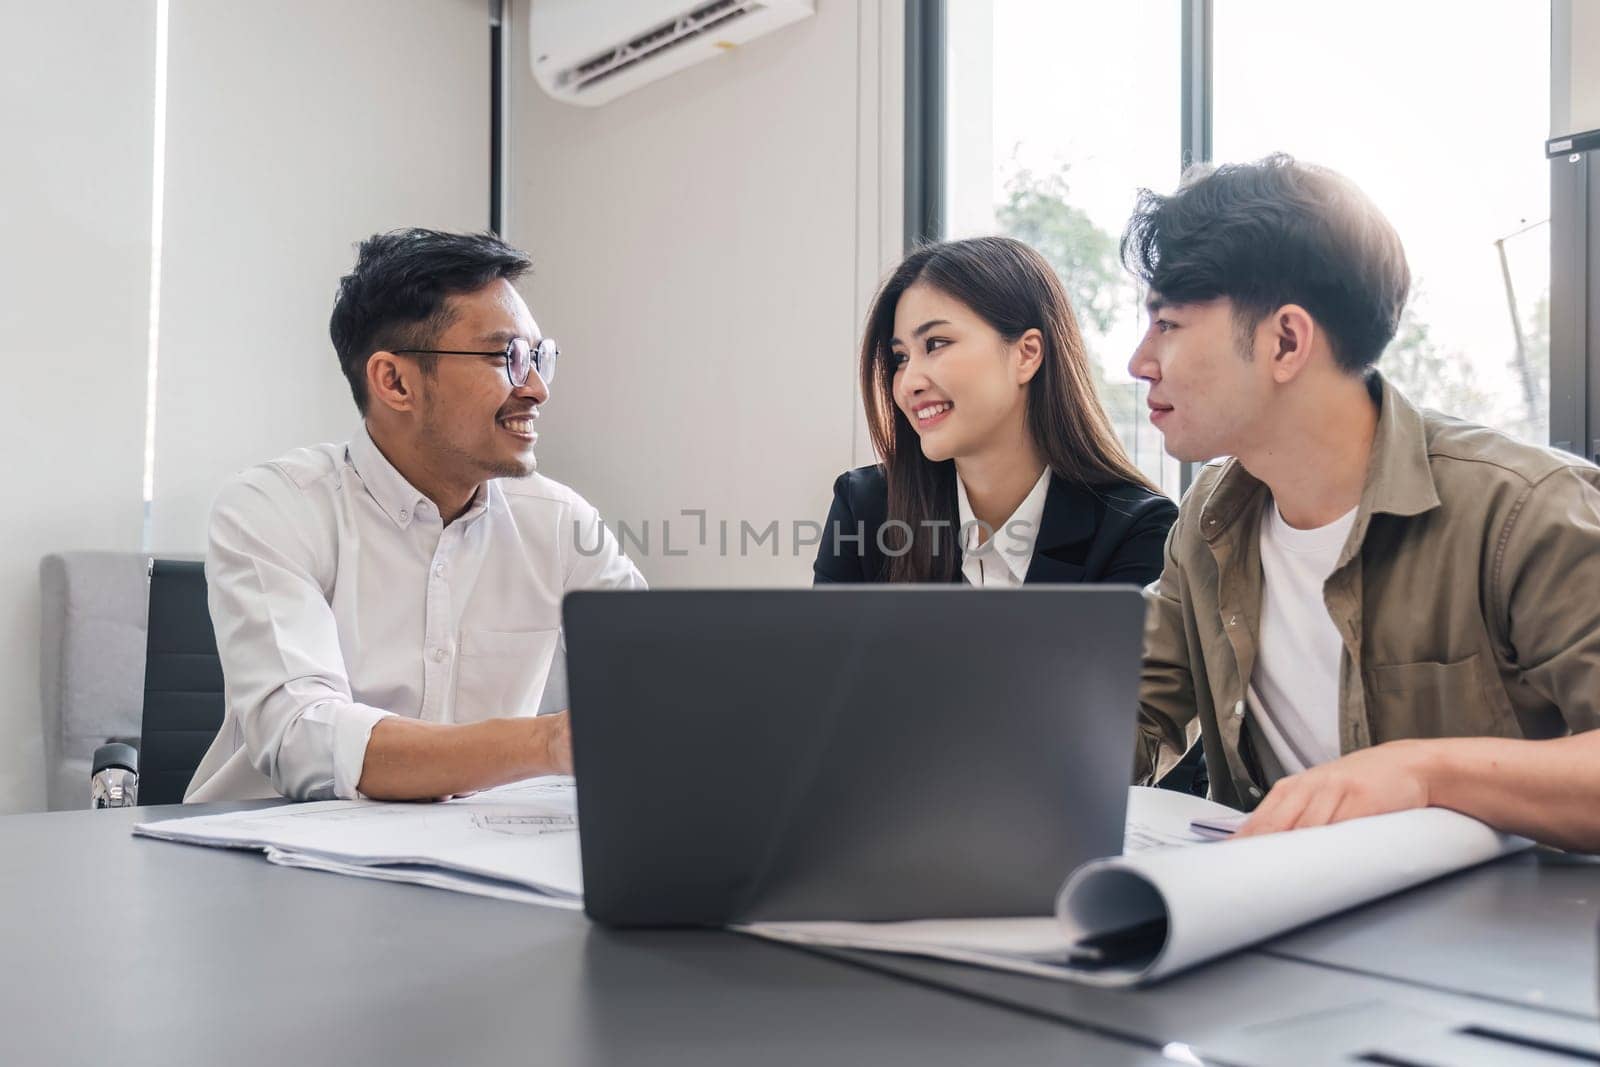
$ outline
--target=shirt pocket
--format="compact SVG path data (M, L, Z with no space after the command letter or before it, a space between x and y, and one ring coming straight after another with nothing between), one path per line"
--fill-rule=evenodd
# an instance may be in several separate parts
M1507 716L1492 695L1485 680L1480 654L1475 654L1453 662L1423 662L1375 667L1369 671L1368 712L1374 744L1397 739L1463 736L1505 736L1514 734Z
M460 723L536 714L560 641L560 632L558 628L517 632L461 630L454 710L454 721Z

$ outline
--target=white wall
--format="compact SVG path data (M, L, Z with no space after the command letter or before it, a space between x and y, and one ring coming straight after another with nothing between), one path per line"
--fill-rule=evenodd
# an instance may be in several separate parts
M869 460L855 389L855 349L867 302L901 242L901 3L823 1L816 17L593 111L548 101L528 75L524 26L514 20L511 234L540 264L525 290L566 354L540 451L544 470L577 486L614 518L652 521L652 553L636 555L657 584L770 584L808 581L811 548L794 554L792 522L822 520L838 472ZM198 551L215 486L233 470L312 440L343 437L356 419L325 332L335 284L363 235L404 224L481 230L487 222L487 24L485 0L171 0L153 524L156 551ZM155 2L84 0L67 6L0 0L0 121L9 145L0 177L0 352L11 386L0 400L0 444L13 459L9 506L0 513L0 701L0 812L42 806L37 568L40 555L71 548L140 549L153 158ZM678 518L674 549L691 530L680 508L708 509L712 544L683 558L661 554L660 519ZM738 556L739 520L781 523L780 555ZM735 559L716 557L716 521L730 521Z
M794 548L793 523L824 518L837 474L867 461L855 387L856 345L868 298L900 250L902 4L822 0L815 16L595 109L563 105L542 94L529 72L525 23L514 20L510 238L533 253L536 272L523 286L541 328L561 341L564 359L541 428L540 469L584 493L613 524L650 522L650 552L627 547L653 585L806 584L815 548ZM760 530L778 520L778 557L769 543L740 552L740 521ZM696 544L697 520L681 517L683 509L707 510L708 545ZM672 550L688 554L667 556L661 543L661 521L672 520ZM718 522L729 522L729 555L720 554Z
M6 503L0 511L0 780L0 812L43 807L42 742L39 695L39 559L51 551L84 548L137 549L142 521L140 449L144 426L155 34L153 4L103 0L58 4L0 0L0 129L6 132L0 173L0 360L6 384L0 392L0 455L7 457Z
M481 0L171 0L152 547L159 552L199 552L212 495L228 473L301 444L345 437L358 419L325 331L338 276L350 267L355 242L377 230L409 225L481 230L488 224L488 7ZM0 453L9 458L8 502L0 522L0 812L43 807L38 563L46 553L72 549L141 550L155 128L156 0L82 0L69 4L0 0L0 127L7 141L0 177L0 353L8 387L0 396Z
M305 444L346 438L359 420L326 332L337 280L353 264L355 243L374 232L408 225L478 231L488 227L489 35L487 0L172 0L167 157L152 546L161 551L201 551L210 504L220 480L235 470Z

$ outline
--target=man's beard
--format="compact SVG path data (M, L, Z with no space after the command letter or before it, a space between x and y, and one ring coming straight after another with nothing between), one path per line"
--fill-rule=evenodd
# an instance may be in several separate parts
M460 447L450 437L441 421L436 419L430 406L423 414L420 427L423 445L443 463L473 471L476 476L484 478L521 478L532 474L537 468L535 456L530 452L516 459L485 458Z
M537 470L536 456L529 452L525 457L503 463L494 463L487 466L486 470L489 477L502 478L519 478L529 476Z

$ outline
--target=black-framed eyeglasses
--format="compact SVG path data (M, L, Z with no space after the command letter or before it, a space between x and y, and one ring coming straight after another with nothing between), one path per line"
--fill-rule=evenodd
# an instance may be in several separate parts
M518 337L511 340L503 351L396 349L392 351L396 354L503 356L508 379L514 388L519 388L526 384L531 370L535 370L547 385L553 380L556 362L561 352L554 338L546 337L531 347L526 339Z

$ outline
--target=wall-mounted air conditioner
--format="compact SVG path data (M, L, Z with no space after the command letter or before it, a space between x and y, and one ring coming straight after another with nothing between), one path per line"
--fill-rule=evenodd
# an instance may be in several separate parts
M575 104L594 106L815 13L814 0L709 0L696 4L691 0L531 0L528 21L532 71L542 88L556 99Z

